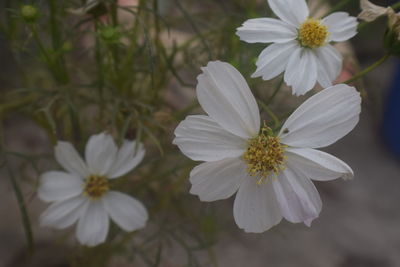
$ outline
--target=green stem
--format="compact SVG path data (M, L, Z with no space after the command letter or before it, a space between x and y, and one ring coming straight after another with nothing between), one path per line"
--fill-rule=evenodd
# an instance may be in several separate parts
M64 58L63 53L59 53L61 49L62 45L62 39L60 34L60 30L58 29L57 12L56 0L48 0L50 15L50 29L51 33L52 45L54 52L54 60L53 64L58 70L58 75L55 77L60 84L67 84L69 80Z
M47 51L44 46L39 36L35 25L30 25L30 27L29 27L32 33L34 39L40 51L40 52L45 59L47 63L47 64L51 65L52 60L51 59L49 55L48 56Z
M100 41L98 35L96 35L95 44L95 53L97 72L98 82L98 86L97 86L100 102L100 119L104 118L105 103L104 96L103 88L104 84L104 77L103 58L102 60ZM95 26L95 32L98 33L99 31L99 23L97 17L94 22Z
M343 8L344 7L352 1L354 0L343 0L341 1L334 6L327 14L322 17L324 17L332 13L342 10Z
M274 123L274 128L275 128L279 127L280 123L280 121L279 119L275 114L263 101L259 100L257 100L258 104L265 110L272 119Z
M385 54L383 57L373 64L355 75L351 78L344 82L342 82L348 84L353 82L359 79L379 66L385 62L390 56L390 54Z
M266 105L269 105L271 102L272 104L272 102L277 94L280 90L283 84L284 78L283 80L283 76L280 80L271 97L267 100Z
M20 186L17 180L8 164L6 162L6 164L9 174L10 181L12 185L18 204L22 219L24 229L28 247L30 254L33 254L34 250L33 234L30 221L25 202Z
M396 10L396 9L400 8L400 2L397 3L392 5L391 7Z

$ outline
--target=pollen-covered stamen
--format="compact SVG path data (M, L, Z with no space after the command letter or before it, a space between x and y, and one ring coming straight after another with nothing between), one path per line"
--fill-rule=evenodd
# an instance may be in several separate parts
M97 199L104 195L105 193L109 191L109 183L107 179L105 177L97 175L92 175L87 178L86 178L84 186L84 195L85 195L93 199Z
M299 31L298 39L300 43L300 45L304 47L315 48L322 46L326 43L327 38L329 34L327 26L323 25L320 20L312 19L313 18L309 18L300 26Z
M269 175L273 174L278 174L284 167L283 165L285 157L284 156L284 146L280 143L280 139L277 137L272 135L271 129L265 126L261 129L261 133L257 136L253 138L248 141L248 147L242 157L247 164L247 169L248 173L252 176L256 176L259 178L257 182L259 184L265 182Z

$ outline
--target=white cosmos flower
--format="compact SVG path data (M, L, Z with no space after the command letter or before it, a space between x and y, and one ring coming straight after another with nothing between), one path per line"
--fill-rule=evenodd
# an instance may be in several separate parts
M251 43L273 43L262 51L256 64L258 69L251 77L261 77L265 80L269 80L284 72L284 80L292 89L294 95L302 95L313 88L317 82L324 88L331 86L333 80L337 78L342 68L342 55L328 43L345 41L356 35L357 23L356 18L350 16L344 12L335 12L322 19L309 18L309 10L305 0L267 0L273 12L281 19L265 18L248 19L243 25L237 29L237 34L241 40Z
M144 227L148 218L147 210L139 201L125 194L110 190L109 180L117 178L127 173L137 166L144 157L145 151L141 143L125 140L122 146L118 148L109 134L101 133L90 137L85 149L85 156L86 162L84 162L72 145L68 142L59 141L55 148L55 156L58 162L66 171L50 171L41 175L38 193L40 199L46 202L53 202L41 216L40 221L42 225L62 229L70 226L78 221L76 231L76 236L80 243L89 246L95 246L105 241L109 227L109 217L125 231L132 231Z
M354 88L343 84L332 86L309 98L287 119L278 135L274 135L266 126L261 126L259 110L255 99L242 75L233 66L217 61L209 63L198 77L197 96L202 107L209 116L199 115L189 116L177 126L173 143L177 145L184 154L193 160L206 162L195 167L190 173L191 193L199 196L201 201L214 201L228 198L237 192L234 204L234 217L238 226L248 232L263 232L280 222L282 217L293 223L303 222L308 225L319 215L322 206L320 197L311 180L327 181L342 177L348 179L353 177L353 172L347 164L332 155L314 149L330 145L351 131L358 122L361 105L361 99L358 92Z

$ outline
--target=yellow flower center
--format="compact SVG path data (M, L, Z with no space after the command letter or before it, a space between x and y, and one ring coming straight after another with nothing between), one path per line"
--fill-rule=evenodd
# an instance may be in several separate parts
M278 174L284 168L283 164L285 159L284 154L284 146L280 143L280 139L277 137L272 135L272 130L265 126L261 129L261 133L257 136L253 138L248 141L248 147L242 157L247 164L247 169L248 173L252 176L256 176L258 179L257 183L260 184L264 183L271 174Z
M105 193L109 191L109 183L107 179L105 177L97 175L91 175L85 180L84 189L84 195L85 195L93 199L97 199L104 195Z
M305 47L314 48L316 48L324 45L329 34L327 26L323 25L319 20L309 18L300 26L299 30L299 34L298 39L301 45Z

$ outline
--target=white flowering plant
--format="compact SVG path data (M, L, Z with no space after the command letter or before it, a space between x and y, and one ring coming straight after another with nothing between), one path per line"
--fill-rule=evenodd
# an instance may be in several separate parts
M66 247L71 266L166 266L170 263L191 266L217 266L217 259L212 250L224 221L215 201L234 197L232 219L228 223L247 233L262 233L278 226L282 219L311 227L320 215L324 203L313 181L349 180L358 175L344 161L319 149L335 143L355 128L359 120L362 98L367 95L358 80L397 53L400 46L396 11L400 6L380 7L362 0L357 10L351 9L348 0L335 1L334 5L322 0L253 0L211 1L200 3L190 0L76 0L62 1L47 0L43 1L7 1L1 12L0 30L14 59L5 63L13 74L0 76L7 86L0 99L2 168L9 178L18 202L29 252L34 253L37 242L36 225L55 234L48 242L60 242ZM389 16L387 28L382 30L385 56L372 65L353 74L346 71L346 66L357 61L352 52L344 52L339 43L346 42L368 27L378 16ZM7 122L14 120L32 121L34 132L16 136L41 136L44 141L37 153L15 149L6 137ZM168 253L175 248L183 250L187 256L171 260ZM33 209L29 203L41 200L40 210ZM198 256L198 251L208 251L207 259Z

